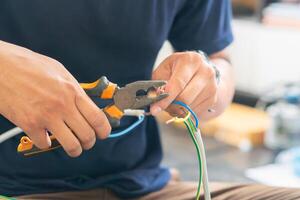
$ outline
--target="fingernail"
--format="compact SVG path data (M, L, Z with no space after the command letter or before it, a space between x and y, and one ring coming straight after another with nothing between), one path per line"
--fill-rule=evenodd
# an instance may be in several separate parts
M51 146L51 142L52 144L50 137L47 137L47 143L50 148Z
M215 109L208 109L208 112L212 113L216 112Z
M49 147L51 147L52 143L52 142L49 135L47 131L46 132L46 138L48 146Z
M159 114L162 110L160 107L156 106L155 106L151 108L151 114L155 116L155 115Z

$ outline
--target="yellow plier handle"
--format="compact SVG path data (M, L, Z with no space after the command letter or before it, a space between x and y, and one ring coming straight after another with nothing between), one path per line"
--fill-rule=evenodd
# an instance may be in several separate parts
M102 99L113 99L114 95L119 88L116 84L109 82L107 78L103 75L101 78L96 81L92 83L81 83L80 86L84 89L88 96L93 97L98 97ZM119 108L114 104L105 107L103 110L107 117L111 126L114 128L118 127L120 124L120 120L123 116L124 115L124 111Z
M118 87L117 85L110 82L108 80L105 76L102 76L101 78L94 82L90 83L80 83L80 86L84 89L88 96L94 97L98 97L102 99L112 99L115 92Z

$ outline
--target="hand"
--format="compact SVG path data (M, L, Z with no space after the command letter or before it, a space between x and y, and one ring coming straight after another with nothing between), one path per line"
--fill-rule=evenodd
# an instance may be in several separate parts
M105 115L90 99L85 93L73 76L66 70L62 64L55 60L45 56L36 53L24 48L6 43L0 41L0 83L1 87L0 94L0 113L9 120L24 130L25 133L32 139L36 146L42 149L47 148L52 144L47 131L51 132L57 139L64 149L70 156L75 157L80 155L83 149L90 149L95 143L96 139L96 135L100 138L106 138L111 130L109 123Z
M165 92L169 93L169 97L151 106L151 112L154 116L161 111L166 109L172 115L184 115L183 111L176 106L169 106L175 99L183 102L190 106L200 118L203 113L207 113L208 109L212 109L217 101L217 81L215 75L215 71L212 67L202 55L196 52L182 52L180 53L174 53L163 61L152 74L152 78L155 80L169 80L165 88Z

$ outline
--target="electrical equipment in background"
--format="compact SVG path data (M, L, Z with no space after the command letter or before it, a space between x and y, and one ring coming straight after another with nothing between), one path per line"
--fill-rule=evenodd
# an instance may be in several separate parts
M257 11L261 0L232 0L232 2L233 12L235 16L246 16L253 15L258 12Z
M300 146L300 83L288 83L290 84L280 85L273 88L263 96L259 100L257 104L258 108L266 111L270 117L271 121L270 127L266 133L265 138L265 145L272 149L285 149L296 146Z

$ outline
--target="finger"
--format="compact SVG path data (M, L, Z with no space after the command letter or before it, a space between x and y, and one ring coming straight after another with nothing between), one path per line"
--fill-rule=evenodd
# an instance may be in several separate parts
M201 91L190 105L192 108L199 107L199 105L203 103L205 101L211 97L212 97L216 96L217 90L217 84L215 80L213 83L213 84L206 85L208 86L204 88L203 87L202 91Z
M69 156L74 157L75 157L79 156L82 152L82 148L80 142L63 121L57 121L57 122L52 124L48 129L55 137L62 146Z
M194 110L198 115L201 119L201 114L208 112L208 109L210 109L214 107L217 99L217 95L213 96L212 96L208 98L199 104L198 105Z
M207 80L202 78L200 74L196 75L195 75L186 87L179 95L177 98L177 100L181 101L188 105L191 105L195 100L199 100L197 98L198 96L204 89L207 84Z
M25 131L25 132L33 142L35 146L36 146L41 149L46 149L50 147L51 145L51 140L46 130L44 129L37 129L33 130Z
M77 108L79 111L89 124L94 130L100 139L104 139L108 137L111 131L111 127L107 118L103 111L97 107L93 101L85 94L81 94L81 95L76 96L76 104Z
M170 57L166 58L163 62L162 61L159 65L153 72L152 75L152 79L155 80L170 80L168 79L172 76L171 75L172 70L169 70L173 67L172 61L174 64L174 62L171 55Z
M64 120L67 125L77 137L79 140L83 148L87 150L93 147L96 141L96 136L95 132L91 126L89 125L85 119L77 109L75 108L76 110L72 112L71 116L68 118Z
M156 103L151 106L151 113L155 115L156 110L162 110L166 109L185 88L192 78L193 76L196 72L196 68L194 67L190 67L190 66L179 63L178 64L174 69L169 81L168 82L165 87L165 92L169 94L170 95L166 98Z
M183 102L188 105L190 106L194 101L197 101L198 94L202 92L202 91L205 87L207 83L206 84L207 81L203 79L200 75L195 75L185 88L179 95L176 99L177 100ZM172 105L172 104L165 110L172 116L184 117L186 114L185 110L180 107L177 105Z

